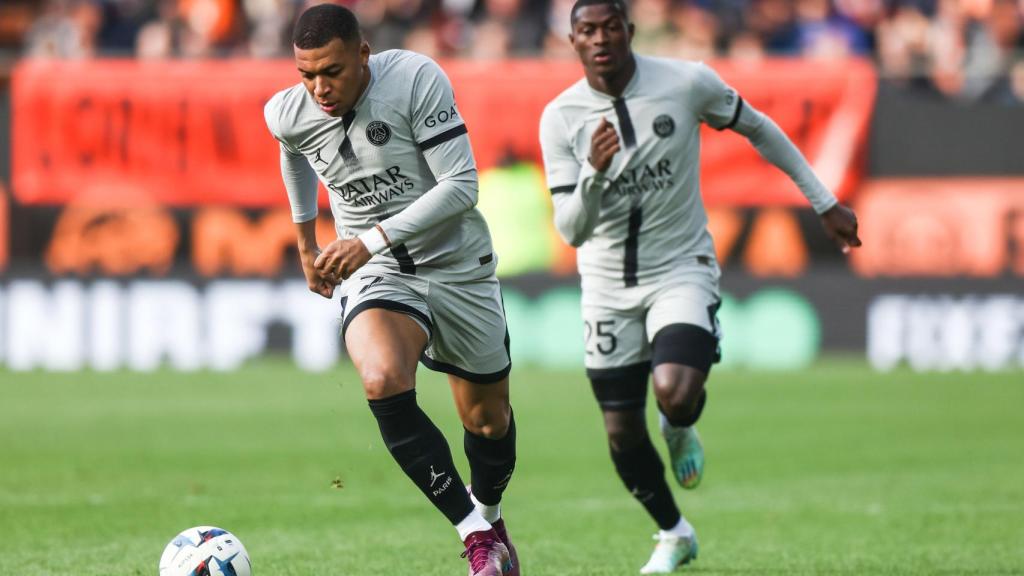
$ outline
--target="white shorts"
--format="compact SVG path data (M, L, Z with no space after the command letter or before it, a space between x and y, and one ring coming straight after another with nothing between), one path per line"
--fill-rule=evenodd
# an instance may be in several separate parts
M582 314L584 322L585 365L589 372L632 366L651 361L651 342L661 329L674 324L698 325L720 341L722 334L716 313L720 304L719 287L720 270L714 261L701 259L651 283L630 287L591 287L584 290L582 297Z
M510 372L509 340L499 284L495 277L463 283L442 283L418 276L398 273L358 273L341 284L342 334L355 316L366 309L381 308L406 314L419 324L428 336L428 344L420 360L429 369L454 375L473 382L490 383L504 379Z

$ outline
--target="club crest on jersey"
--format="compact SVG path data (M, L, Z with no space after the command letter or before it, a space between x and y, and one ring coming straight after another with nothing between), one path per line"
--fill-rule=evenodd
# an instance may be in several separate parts
M385 123L381 121L372 121L367 125L366 132L367 140L372 144L379 147L388 143L392 135L390 127Z
M662 138L666 138L672 135L675 129L675 124L673 119L669 115L663 114L655 118L653 125L653 129L656 135Z

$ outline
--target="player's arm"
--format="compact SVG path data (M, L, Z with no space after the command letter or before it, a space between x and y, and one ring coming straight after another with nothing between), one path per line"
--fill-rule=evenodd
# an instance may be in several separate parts
M473 208L478 201L478 183L476 167L466 127L456 109L453 90L449 80L437 64L425 57L413 75L412 97L409 117L417 144L437 183L402 211L380 222L378 226L361 235L360 239L371 253L377 253L389 247L401 244L444 221Z
M317 177L305 157L279 136L272 100L265 110L268 127L280 144L280 165L282 177L288 197L292 215L296 228L298 254L303 272L310 290L327 298L331 299L336 281L320 273L315 266L315 262L320 253L315 231L318 212L317 201Z
M326 298L332 298L337 279L317 268L315 264L321 252L316 237L316 222L318 213L317 202L317 176L302 154L292 154L283 143L281 149L281 172L291 207L292 218L296 228L298 254L303 272L310 290Z
M610 186L604 174L620 145L615 128L604 119L592 137L590 159L581 165L573 153L568 137L568 130L560 114L552 108L547 108L541 118L540 137L546 176L551 191L556 231L568 244L578 247L591 237L599 218L601 196Z
M861 242L857 235L857 221L854 212L840 203L818 178L803 155L777 124L769 117L745 102L708 67L700 65L697 90L704 97L698 100L702 103L701 119L716 129L729 128L746 137L762 157L783 171L790 177L820 216L829 235L845 253L852 247L860 246Z

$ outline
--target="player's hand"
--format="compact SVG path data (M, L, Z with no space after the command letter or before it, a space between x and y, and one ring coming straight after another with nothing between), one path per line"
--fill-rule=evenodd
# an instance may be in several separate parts
M328 245L316 259L313 266L322 277L340 282L346 279L370 260L371 255L362 241L357 238L350 239L338 239Z
M613 125L603 117L600 124L592 136L590 154L588 159L591 165L599 172L605 172L609 167L614 156L620 149L619 137Z
M838 203L822 214L821 217L827 234L840 248L844 254L848 254L853 247L860 247L862 243L857 234L858 225L855 213L848 207Z
M321 254L320 249L306 252L300 251L300 260L303 272L308 286L311 291L328 299L332 298L335 287L337 283L331 279L325 278L316 270L315 265L316 258Z

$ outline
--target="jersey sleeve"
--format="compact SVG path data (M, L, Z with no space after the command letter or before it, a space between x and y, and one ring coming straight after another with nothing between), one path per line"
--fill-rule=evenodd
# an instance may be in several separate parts
M697 107L696 114L701 121L718 130L722 130L733 127L737 121L743 105L742 98L738 95L737 91L723 81L715 70L700 62L697 66L692 87L695 95L694 101Z
M468 132L455 102L454 91L448 78L438 64L428 58L423 57L413 75L410 117L414 138L437 180L456 175L476 168L468 136Z
M750 105L745 103L733 130L747 138L763 158L785 172L797 186L818 214L822 214L837 204L837 199L819 179L801 152L792 142L785 133L773 120Z
M317 196L318 191L316 174L304 156L282 136L280 128L280 96L274 96L264 108L264 117L269 130L280 145L280 165L282 177L291 208L293 222L305 222L314 218L318 215Z
M610 184L603 174L597 172L589 162L580 163L574 154L568 136L569 132L562 115L550 105L541 116L540 137L546 177L552 197L556 230L567 243L577 247L590 238L599 218L601 196Z
M576 187L581 169L580 163L573 152L568 137L568 130L562 117L555 109L549 107L544 110L540 123L540 141L545 172L548 185L553 194L568 192L572 192Z
M281 119L283 104L283 97L280 92L270 99L264 107L264 117L267 127L271 134L281 145L283 150L295 155L301 155L299 151L287 141L287 139L282 135L281 124Z

